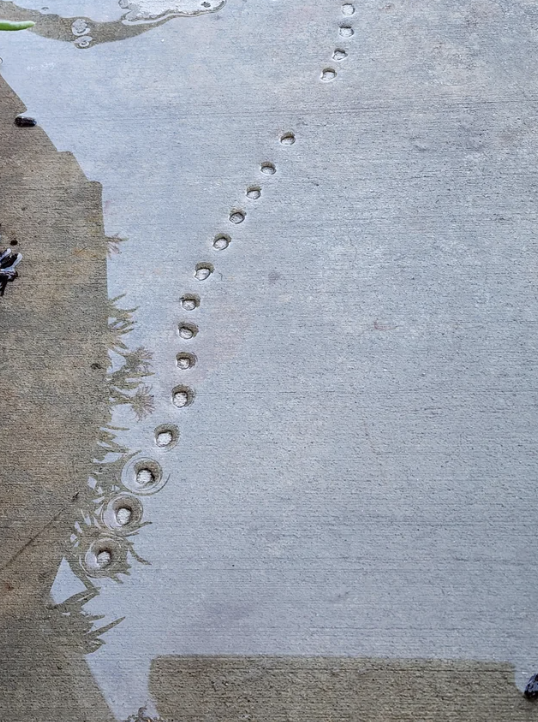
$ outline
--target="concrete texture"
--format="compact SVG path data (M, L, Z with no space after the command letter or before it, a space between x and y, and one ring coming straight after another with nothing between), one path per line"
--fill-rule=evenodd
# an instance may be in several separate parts
M113 410L120 443L160 463L167 485L144 501L144 519L153 522L136 536L136 551L149 565L134 560L121 586L103 575L85 609L113 626L86 661L114 716L121 721L146 704L152 715L178 715L177 700L190 675L171 691L164 681L171 668L153 660L185 657L186 669L200 670L196 657L245 656L244 671L254 657L349 658L349 665L386 665L386 680L406 669L421 712L406 698L400 714L439 715L438 689L451 679L456 690L446 714L480 719L466 681L477 682L479 705L500 722L538 713L519 698L509 671L513 666L520 689L537 664L535 611L538 587L532 553L538 516L533 486L536 473L536 384L537 334L535 169L538 161L535 99L538 15L533 2L356 2L353 15L332 0L305 3L229 0L218 13L171 20L136 37L82 49L33 33L5 38L2 71L59 150L73 151L86 176L102 183L106 229L130 239L107 266L110 296L126 293L125 308L139 308L128 346L152 351L154 412L139 423L128 406ZM73 598L81 581L74 564L61 564L50 593L57 604ZM155 430L163 424L177 424L180 442L169 450L155 446ZM177 386L186 387L194 403L179 409L172 401ZM372 710L396 716L374 684ZM188 370L177 368L176 354L193 352L198 362ZM503 701L489 708L485 693L493 679ZM185 293L199 296L200 307L188 311L178 301ZM177 332L182 323L196 324L197 336L187 340ZM416 669L432 672L431 691L416 681ZM221 232L231 236L229 247L218 252L212 242ZM252 185L262 190L259 200L245 195ZM302 711L300 687L290 709ZM257 687L257 715L267 692ZM262 173L263 163L274 163L276 174ZM279 142L293 131L295 144ZM185 714L199 714L195 700ZM196 272L213 271L202 282Z
M437 661L397 660L391 661L337 658L190 657L166 658L155 659L151 667L150 686L163 722L218 722L226 720L255 720L259 722L413 722L459 722L466 720L476 722L536 720L535 709L515 689L512 682L513 670L504 666L482 663L445 663Z
M1 491L2 525L1 565L4 570L43 528L56 521L88 476L97 433L109 406L104 383L107 365L106 331L107 325L106 255L107 243L103 230L101 208L101 186L86 179L71 154L57 152L41 129L15 127L14 118L26 108L1 80L1 110L2 145L0 167L3 189L0 211L3 247L14 241L23 255L18 279L8 286L0 308L2 328L1 385L2 486Z
M103 232L100 184L87 181L71 153L58 153L41 128L16 128L14 120L26 107L0 78L0 181L3 189L0 200L1 247L11 246L24 254L17 279L8 286L0 304L1 349L0 374L2 460L0 472L0 636L2 640L0 718L4 720L84 720L89 699L101 719L107 720L107 708L99 693L84 660L70 655L69 636L76 637L76 629L53 632L49 593L78 509L77 496L85 490L99 429L109 409L104 380L107 366L107 321L106 254L108 244ZM75 698L77 688L84 690L84 706Z

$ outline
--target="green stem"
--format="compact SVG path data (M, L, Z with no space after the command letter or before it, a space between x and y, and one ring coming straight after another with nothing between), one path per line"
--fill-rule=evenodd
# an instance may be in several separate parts
M32 21L16 21L14 22L6 20L0 20L0 31L15 31L27 29L33 27L36 23Z

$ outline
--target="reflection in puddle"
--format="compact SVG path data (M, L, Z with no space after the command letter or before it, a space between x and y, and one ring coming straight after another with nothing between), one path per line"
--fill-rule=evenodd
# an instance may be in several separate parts
M50 617L50 622L57 641L62 641L70 646L75 651L84 655L95 652L104 642L101 636L121 622L122 618L108 624L96 628L96 623L102 619L104 615L91 615L84 610L84 606L99 594L99 589L93 587L73 595L59 604L49 605Z
M163 17L186 16L193 16L216 11L223 7L227 0L119 0L120 7L129 10L123 19L127 22L135 22L152 21Z
M117 406L129 406L139 421L149 415L154 407L151 388L144 380L153 374L150 365L152 354L142 347L129 351L124 337L134 329L133 310L123 309L118 305L120 297L109 301L109 317L107 343L110 355L110 369L106 376L109 404L108 420L100 430L92 470L87 488L78 495L79 516L74 522L74 529L70 539L71 545L67 558L71 570L86 587L96 592L88 596L78 594L71 598L75 605L73 611L79 610L97 594L91 579L107 577L120 582L120 575L129 575L132 559L144 564L149 564L135 552L133 537L150 521L143 521L144 511L139 495L155 494L167 483L159 464L152 459L137 458L137 452L130 451L117 441L116 432L127 430L112 425L113 409Z
M91 487L77 500L81 510L62 572L76 588L57 601L70 603L86 638L89 610L114 627L94 625L97 641L87 662L120 720L144 704L151 691L161 712L175 720L186 691L212 711L225 708L226 691L242 673L217 669L197 674L197 661L189 658L178 693L170 680L178 680L177 665L169 661L182 655L268 654L533 660L535 645L528 630L537 590L531 566L520 572L537 519L524 493L521 460L535 469L531 443L526 454L509 441L525 434L519 412L534 405L532 396L511 414L506 390L513 391L505 357L497 357L503 388L475 396L504 331L469 300L468 289L488 282L477 227L491 217L491 177L499 177L495 146L474 176L453 132L460 121L461 103L436 115L427 102L409 108L407 117L387 111L381 92L397 92L364 63L364 77L320 85L315 68L322 69L317 48L305 42L309 74L299 76L303 49L285 74L281 62L231 64L236 43L266 58L287 59L297 35L272 19L262 3L229 3L235 20L205 23L204 33L188 35L179 22L141 40L84 54L58 44L49 59L50 77L58 80L60 100L46 119L65 147L75 148L96 178L106 179L111 219L136 239L116 265L112 288L125 289L143 303L135 328L128 310L113 312L113 326L132 330L133 351L116 344L107 395L118 408L144 419L124 434L119 423L102 427ZM404 695L418 677L425 682L411 701L412 719L422 719L414 700L424 694L431 703L466 685L478 672L471 664L457 682L433 662L411 669L409 683L398 667L386 665L385 688ZM535 157L521 134L502 199L528 217L520 165ZM325 110L286 81L304 76L328 93L346 88L331 108L330 122L318 122ZM487 249L495 245L495 278L507 278L514 241L487 223ZM432 191L443 200L447 185L461 189L461 167L477 186L467 186L446 214L436 208L425 220L408 208L431 209ZM408 151L411 124L427 135L443 128L439 148L451 147L450 156ZM457 218L473 229L474 254L469 267L461 263L462 229L446 240ZM505 308L522 308L529 291L511 277L511 290L499 287ZM535 353L526 334L518 371L528 390ZM378 88L367 113L345 114L351 90L358 97ZM69 20L70 38L98 37L91 20ZM491 104L480 119L492 136L506 130L504 117L491 115ZM345 700L361 667L350 670L349 683L335 674L334 697ZM29 99L47 110L54 103L21 76ZM27 51L40 74L46 43L30 35L35 47ZM305 675L325 691L323 676L299 669L299 701ZM148 517L161 523L153 540L141 529ZM124 583L84 597L108 577ZM168 468L180 482L152 495L166 481ZM277 114L283 98L302 110ZM336 14L328 55L339 38ZM115 83L103 87L102 78L113 67ZM267 103L267 87L278 88L273 106ZM154 359L155 393L146 384ZM502 669L505 698L512 669ZM125 124L118 123L118 108L127 108ZM471 319L472 331L450 315ZM248 203L248 216L229 214ZM459 719L473 719L470 702ZM387 77L398 73L391 54ZM76 98L84 73L83 102Z
M84 49L100 43L117 41L138 35L157 25L176 17L193 17L218 11L225 5L226 0L138 0L131 2L127 0L120 0L119 5L123 12L121 19L102 22L95 21L89 17L66 18L52 13L42 11L43 2L35 2L36 8L22 7L7 0L0 0L0 16L8 20L33 20L36 24L32 31L44 37L70 42L77 48Z

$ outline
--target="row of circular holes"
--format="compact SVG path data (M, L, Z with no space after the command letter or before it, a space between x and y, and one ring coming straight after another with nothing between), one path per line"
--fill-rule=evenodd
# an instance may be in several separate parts
M151 459L141 459L131 469L134 473L134 491L138 493L153 493L162 487L162 470L159 464ZM134 499L124 498L116 499L112 523L118 531L131 525L133 521L139 521L138 517L142 514L135 505L137 513L133 514ZM155 441L157 446L164 449L171 448L178 442L179 430L176 425L161 425L155 429ZM103 548L91 550L94 570L104 570L112 563L114 555L111 549L106 544ZM182 408L191 404L194 399L194 392L190 387L180 385L172 390L172 401L176 407ZM192 353L183 351L177 354L176 361L177 367L182 370L188 370L196 364L196 356ZM182 322L178 327L179 337L185 340L192 340L198 334L198 328L194 323ZM195 268L194 277L201 282L207 280L214 271L212 263L198 263ZM182 296L181 304L184 311L193 311L200 305L200 297L194 294ZM214 239L213 248L218 251L227 249L231 241L229 234L220 233ZM246 219L246 211L233 208L229 215L229 221L236 225L241 224ZM252 185L246 188L245 196L251 200L258 200L261 196L261 186ZM276 166L268 161L259 166L261 173L268 176L276 174ZM280 136L281 145L291 145L295 143L295 136L291 131ZM340 37L347 38L353 37L354 31L349 25L341 25L339 31ZM336 71L332 68L326 68L322 73L321 79L326 82L336 78ZM351 16L356 12L351 2L341 5L342 15ZM333 53L333 60L342 61L348 56L345 50L338 48ZM130 488L130 481L126 479L126 486Z
M175 406L182 408L191 404L194 399L194 392L191 388L184 386L176 386L172 392L172 399ZM193 367L197 361L194 354L186 352L180 352L176 357L176 365L182 370L187 370ZM198 327L194 324L183 322L178 327L179 337L188 341L195 337L198 332ZM198 263L195 268L194 276L200 281L206 280L214 271L213 265L209 263ZM184 295L181 300L182 309L189 311L193 311L199 306L200 300L197 295ZM225 250L231 242L231 238L228 234L218 233L213 242L213 248L218 251ZM233 208L229 215L229 221L236 225L242 223L246 217L246 211ZM258 185L250 185L245 192L246 197L252 200L258 200L261 196L262 188ZM156 438L157 446L168 447L172 441L171 432L161 432ZM273 163L265 162L260 167L261 173L269 176L276 174L276 168ZM287 146L295 144L295 135L291 131L282 135L280 139L281 144Z
M140 493L148 493L162 487L162 471L159 464L150 459L138 460L131 469L134 473L135 488L130 490ZM175 425L166 424L155 428L155 444L162 449L170 449L176 444L179 437L179 430ZM178 408L183 408L191 404L194 399L194 391L189 387L181 385L175 387L172 392L172 402ZM176 366L183 371L193 367L197 360L195 354L181 350L176 357ZM196 324L185 321L178 325L179 337L186 341L192 340L199 332ZM204 281L215 271L211 263L204 262L196 265L194 275L197 280ZM180 300L183 310L191 312L200 306L200 297L195 294L186 294ZM213 248L217 251L225 250L231 242L230 234L220 233L213 239ZM133 514L126 508L120 507L116 512L116 521L121 527L129 523ZM229 221L237 226L246 219L246 211L235 208L229 213ZM245 191L246 197L251 200L258 200L261 196L262 190L260 185L251 185ZM259 168L263 175L271 176L276 173L276 166L270 162L263 162ZM289 146L295 143L295 133L287 132L280 137L281 145ZM130 489L130 483L127 479L127 485ZM109 556L107 562L111 561Z
M144 494L153 493L163 486L162 467L152 459L140 459L133 464L128 464L126 471L129 478L124 479L126 487L135 493ZM127 531L129 527L141 521L142 507L137 504L137 498L122 494L107 505L108 526L118 532ZM95 573L103 573L113 563L115 555L109 538L92 543L85 557L85 565L88 571ZM162 449L170 449L178 442L179 430L175 425L166 424L155 428L155 444ZM182 408L191 404L194 398L194 391L186 386L176 386L172 392L172 401L176 407ZM193 353L183 351L177 354L176 359L177 368L187 370L193 367L197 360ZM179 337L185 340L192 340L198 334L198 327L194 323L182 322L178 327ZM200 263L196 265L194 275L197 280L204 281L214 272L212 263ZM182 308L186 311L194 311L200 304L200 298L194 293L181 297ZM232 239L228 234L220 233L214 238L213 247L216 251L226 250ZM246 211L233 208L229 215L229 221L236 225L240 224L246 219ZM245 196L251 200L259 200L262 190L259 185L252 185L246 188ZM276 173L276 166L270 162L263 162L260 167L261 174L270 176ZM295 144L295 133L287 132L280 137L281 145L289 146ZM354 11L353 6L346 4L341 8L344 14L351 15ZM340 32L341 36L352 35L354 31L342 25ZM342 52L342 60L345 56L345 51L336 50L333 57ZM352 8L352 13L345 9Z
M178 441L179 431L176 426L164 425L155 429L155 441L159 448L171 448ZM184 408L194 401L194 392L191 388L181 385L174 388L172 392L172 401L177 408ZM142 488L152 488L156 481L155 470L142 463L135 471L137 484ZM196 356L189 352L179 352L176 357L177 367L182 370L188 370L196 364ZM198 328L194 323L182 322L178 327L179 337L185 340L192 340L198 334ZM196 265L194 275L197 280L206 281L214 271L213 264L205 262ZM182 296L181 302L182 308L187 311L193 311L200 305L200 299L196 294ZM218 251L227 249L232 239L228 234L220 233L214 239L213 248ZM232 209L229 215L229 222L238 225L246 219L246 212L241 209ZM258 200L261 196L261 186L253 185L246 188L246 197L252 200ZM325 83L334 80L337 74L335 68L325 68L320 77ZM118 524L127 524L132 516L127 510L119 509L117 513ZM354 29L346 24L339 27L339 36L348 39L354 35ZM274 175L277 171L273 163L265 162L259 168L264 175ZM353 3L344 3L341 7L341 13L348 18L356 13ZM332 58L341 63L347 56L347 52L341 48L335 48ZM295 141L295 135L290 132L281 136L280 141L283 145L292 145Z
M320 79L324 82L331 82L336 78L337 72L334 68L328 67L322 70ZM339 34L341 38L350 39L354 34L354 30L350 25L344 24L339 26ZM353 16L355 13L355 6L351 3L344 3L341 7L341 11L344 16L349 17ZM347 51L341 48L336 48L333 52L332 59L338 62L343 61L347 56Z
M161 488L162 472L161 466L149 458L137 462L133 468L135 485L139 493L151 493ZM155 441L157 446L164 449L171 448L176 444L179 437L179 429L173 425L162 425L155 430ZM116 505L114 512L114 521L118 529L128 527L132 522L134 517L132 504L126 498ZM174 388L172 392L172 401L176 407L182 408L191 404L194 399L194 392L191 388L181 385ZM179 352L176 357L177 368L187 370L193 367L197 360L195 354L188 352ZM194 323L182 322L178 327L179 337L185 340L192 340L198 334L198 328ZM111 549L103 548L94 557L97 569L104 569L110 565L113 559ZM211 263L198 263L195 268L194 277L201 282L207 280L215 269ZM191 294L182 297L181 302L182 308L187 311L194 311L200 304L199 296ZM228 234L220 233L214 239L213 248L218 251L227 249L232 239ZM236 225L241 224L246 219L246 211L233 208L229 215L229 221ZM261 186L253 185L246 188L246 197L251 200L258 200L261 196ZM325 68L320 77L325 83L334 80L337 74L335 68ZM265 162L259 167L263 175L274 175L277 171L273 163ZM339 36L348 39L354 35L354 29L348 25L339 25ZM295 135L291 132L281 135L280 142L284 145L291 145L295 143ZM355 14L355 7L350 3L344 3L341 7L342 14L349 17ZM344 49L338 48L333 51L333 60L340 62L348 56Z
M151 459L140 459L133 464L128 464L124 478L124 483L127 488L136 493L143 494L154 493L163 487L162 470L159 464ZM115 499L112 517L108 517L107 526L116 531L126 531L132 524L140 522L141 514L134 505L134 500L125 495L121 495ZM86 554L84 563L87 571L93 574L103 573L113 563L115 555L109 539L103 539L93 543ZM164 449L172 448L176 444L179 437L179 429L174 425L160 425L155 430L155 441L157 446ZM194 391L186 386L176 386L172 392L172 401L176 407L182 408L191 404L194 398ZM185 340L192 340L198 334L198 327L194 323L182 322L178 327L179 337ZM179 352L176 357L177 368L187 370L193 367L197 360L194 354L187 352ZM201 282L205 280L215 271L211 263L198 263L195 268L194 277ZM181 302L182 308L187 311L194 311L200 304L200 297L194 294L182 296ZM232 239L228 234L220 233L214 239L213 248L218 251L227 249ZM229 215L229 222L238 225L246 219L246 211L233 208ZM261 198L261 187L252 185L246 188L246 197L253 201ZM270 176L276 173L275 164L265 161L260 167L261 174ZM291 145L295 143L295 135L289 131L281 136L280 141L282 145ZM137 515L132 512L137 509Z

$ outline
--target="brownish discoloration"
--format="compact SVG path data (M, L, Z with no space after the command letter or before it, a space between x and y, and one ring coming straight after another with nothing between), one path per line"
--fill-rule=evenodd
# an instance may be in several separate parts
M0 178L3 190L0 200L0 222L4 240L16 237L23 256L18 279L8 287L0 305L0 325L3 340L0 367L2 461L0 471L0 515L2 519L0 568L6 570L29 543L34 544L48 524L56 524L76 493L86 482L97 431L106 413L105 376L108 356L104 339L107 324L106 245L101 212L101 186L86 179L71 153L58 153L41 128L19 128L13 124L14 117L25 109L4 81L0 80Z
M0 719L30 722L112 720L81 653L77 652L87 626L83 613L68 619L49 610L49 593L74 519L79 491L86 486L98 430L107 414L107 298L106 265L107 241L103 229L100 184L87 180L71 153L59 153L41 129L16 127L13 119L26 109L7 84L0 78L0 218L3 248L16 239L16 250L24 254L17 279L8 286L0 304L1 347L0 352L0 437L2 441L0 476L0 638L3 645L0 666ZM88 716L88 709L95 710L95 716Z
M507 664L411 660L358 659L327 657L163 657L153 660L149 685L163 722L233 722L243 720L262 722L516 722L538 719L538 706L526 701L513 683L513 668Z

